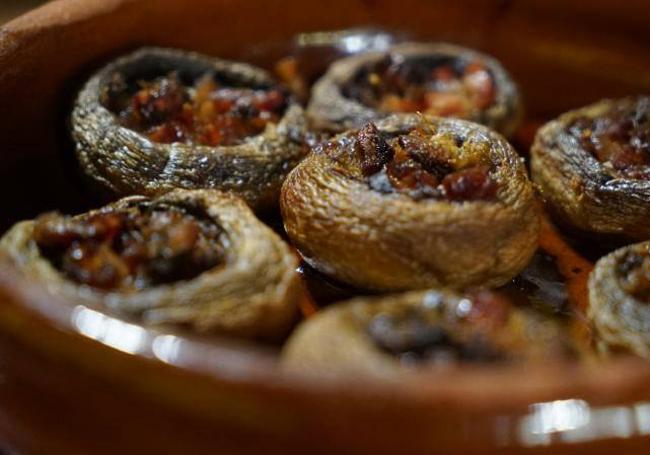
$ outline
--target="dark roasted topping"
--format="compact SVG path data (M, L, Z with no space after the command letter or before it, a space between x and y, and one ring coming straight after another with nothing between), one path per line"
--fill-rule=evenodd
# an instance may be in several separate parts
M429 141L422 130L414 130L410 134L400 136L398 139L399 148L402 153L401 158L405 158L409 157L419 164L426 172L434 176L438 179L442 179L446 175L453 171L452 161L452 157L449 151L444 148L441 144Z
M33 236L43 255L68 278L79 283L106 290L135 291L157 285L190 279L224 262L225 254L221 238L222 232L220 227L210 220L199 218L179 207L141 203L133 207L103 211L90 216L70 217L52 213L41 216L36 221Z
M379 131L373 123L369 123L359 130L356 136L355 151L362 175L367 178L371 188L382 193L400 192L405 193L416 199L430 198L454 201L493 200L497 193L497 184L491 176L489 167L477 149L472 149L472 145L461 142L460 148L457 138L439 136L421 129L414 129L407 133L390 137Z
M373 123L367 123L358 133L356 142L358 158L361 163L361 168L364 175L371 175L377 172L393 158L394 152L391 146L389 145L384 137Z
M374 317L368 325L368 333L375 344L384 351L396 357L404 363L427 363L440 364L460 362L487 363L509 361L508 354L497 347L494 342L494 334L502 330L507 322L509 311L509 303L502 297L490 292L482 291L456 302L452 317L445 313L443 306L450 302L435 302L437 306L432 307L426 299L420 307L403 309L389 313L382 313ZM468 324L463 328L460 324Z
M607 167L613 176L633 179L650 180L650 99L645 97L617 104L604 114L594 117L582 116L572 121L568 126L569 133L578 139L582 147Z
M617 271L619 276L621 285L624 291L641 301L650 303L650 251L646 251L645 254L637 252L629 252L618 265Z
M451 200L489 200L496 196L497 187L495 182L490 178L488 166L476 166L470 168L452 173L445 176L442 182L445 192L447 198Z
M126 90L126 85L117 74L109 87L103 103L118 114L124 126L146 134L152 141L164 143L180 142L213 146L240 144L245 138L262 133L268 124L278 122L287 106L288 98L284 90L278 86L266 88L232 87L220 85L215 78L208 74L199 79L191 86L185 86L176 73L172 73L166 76L150 81L140 83L140 88L130 98L121 96L120 92Z
M378 63L362 69L343 89L345 96L355 99L366 105L385 112L420 112L439 116L470 117L475 111L485 109L494 103L496 94L494 78L485 65L479 61L468 62L457 60L443 62L437 61L419 61L399 60L388 57Z

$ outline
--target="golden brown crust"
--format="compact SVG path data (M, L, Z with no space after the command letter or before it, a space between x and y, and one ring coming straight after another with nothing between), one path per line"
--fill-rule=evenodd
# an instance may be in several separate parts
M480 125L456 119L429 118L416 115L395 115L376 123L380 131L395 131L427 122L442 132L459 134L468 141L486 144L490 162L495 164L494 177L499 186L496 201L476 201L454 202L431 200L415 200L404 194L382 194L369 188L365 182L352 179L338 171L336 163L323 153L313 153L291 172L282 188L281 205L284 223L289 236L307 261L321 271L358 287L379 290L397 290L420 289L442 285L460 288L471 285L499 285L505 283L524 268L538 246L539 216L532 188L522 162L510 145L499 135Z
M224 242L226 249L225 263L205 272L193 279L162 285L136 292L104 292L70 281L43 256L32 237L34 221L27 221L16 224L0 241L0 250L19 270L37 283L46 286L49 292L62 296L70 302L108 309L119 315L138 318L148 324L181 324L199 332L218 333L251 338L278 338L285 334L295 319L302 290L300 279L296 272L297 260L288 247L279 237L257 219L243 201L232 195L212 190L174 190L156 199L161 202L193 207L202 211L223 229L226 238ZM147 199L141 196L131 196L109 205L118 209Z
M95 74L87 83L78 96L72 116L72 131L81 168L92 181L119 196L135 194L158 195L175 188L197 189L208 188L230 191L242 197L257 211L276 206L280 186L285 176L304 154L301 140L307 128L302 107L292 102L278 124L269 124L263 133L248 138L240 145L214 147L180 143L164 144L151 141L145 135L120 125L115 115L101 103L101 96L115 73L125 73L131 77L154 72L160 76L175 70L196 78L210 72L225 74L252 85L269 84L273 81L265 71L245 64L225 61L193 53L170 49L144 48L111 63Z
M578 141L567 132L568 125L574 120L580 117L595 117L601 115L617 104L628 100L603 100L583 108L568 112L543 126L538 132L531 150L531 172L533 181L538 185L543 197L553 211L564 220L580 230L603 234L616 234L639 239L646 239L650 237L650 225L647 221L650 217L650 181L624 178L613 178L604 171L602 163L581 147Z

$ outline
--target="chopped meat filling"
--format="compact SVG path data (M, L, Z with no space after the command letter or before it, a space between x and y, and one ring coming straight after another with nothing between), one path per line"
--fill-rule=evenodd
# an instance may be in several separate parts
M72 217L52 213L41 216L36 222L33 235L36 243L44 256L68 278L76 282L104 290L135 291L156 285L191 279L223 263L226 255L221 240L222 230L218 225L206 218L200 218L179 207L142 203L136 206L115 210L107 210L90 216Z
M438 302L441 308L430 308L426 299L420 307L402 308L398 311L377 314L368 325L368 333L373 341L381 350L398 358L401 362L409 364L422 363L443 364L460 362L483 363L503 362L509 360L509 356L493 342L494 335L503 329L507 323L510 305L503 297L489 291L481 291L457 302L453 320L449 320L442 309L446 302ZM462 321L469 325L463 327L458 324Z
M389 137L378 130L373 123L369 123L359 130L356 137L355 153L363 174L368 180L371 188L383 193L399 192L407 194L416 199L430 198L454 201L490 200L495 198L497 193L497 184L490 174L490 167L485 158L473 144L462 144L459 148L457 138L429 134L421 129L415 129L405 134Z
M138 91L130 97L119 97L128 89L118 74L108 88L104 103L116 112L124 126L143 133L153 141L161 143L179 142L212 146L224 146L240 144L247 138L262 133L267 125L279 122L288 104L288 95L280 86L265 88L231 87L219 84L213 75L208 74L198 79L193 86L185 86L175 72L151 81L141 82Z
M568 128L569 133L578 139L582 147L591 154L607 168L614 177L644 180L650 180L650 98L639 97L616 105L604 114L596 117L583 116L572 121Z
M384 112L420 112L440 116L449 116L463 118L468 118L477 111L485 110L494 103L496 95L495 81L490 71L481 61L475 60L468 62L458 59L448 63L400 60L388 57L378 63L362 69L343 89L343 93L349 98L355 99L366 105Z

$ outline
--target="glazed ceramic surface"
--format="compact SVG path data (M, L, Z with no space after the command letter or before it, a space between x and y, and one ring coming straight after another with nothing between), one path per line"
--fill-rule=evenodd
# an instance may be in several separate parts
M331 380L281 372L276 365L277 349L148 329L89 308L56 299L0 263L0 437L6 449L26 453L258 453L261 448L270 453L392 453L542 452L573 453L578 449L598 453L646 451L650 441L650 364L628 357L606 363L502 369L452 369L435 375L411 374L390 382L353 377ZM3 142L0 175L1 228L51 209L74 213L99 205L78 175L68 134L68 117L75 94L87 76L112 57L144 44L186 48L226 58L236 58L270 68L277 59L290 53L299 57L306 75L315 78L336 56L384 45L402 36L455 42L487 52L500 59L522 88L529 120L514 143L523 149L540 121L596 99L650 91L650 45L647 26L650 5L633 0L615 9L608 1L509 1L471 0L466 2L366 0L319 2L284 0L273 2L214 0L57 0L14 21L0 29L0 136ZM321 31L369 26L390 32L334 34ZM566 248L551 241L545 249Z

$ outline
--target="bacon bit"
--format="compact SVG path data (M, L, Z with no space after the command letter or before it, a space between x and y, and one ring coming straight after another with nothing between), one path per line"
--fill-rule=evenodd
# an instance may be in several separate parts
M368 176L377 172L387 163L391 160L394 154L393 148L388 144L379 131L374 123L370 122L360 129L357 135L356 148L357 156L361 164L361 168L364 175Z
M39 245L47 247L55 247L65 246L75 241L83 239L112 238L123 228L124 223L124 219L122 215L115 213L98 214L90 217L83 223L79 223L73 222L70 218L62 217L54 212L40 216L34 226L33 238Z
M163 121L168 118L178 115L181 111L186 100L186 96L181 83L176 74L172 73L171 75L146 86L132 97L132 109L139 122L145 124L156 124Z
M153 128L149 130L148 136L153 142L166 143L181 142L185 140L186 136L185 130L181 124L177 122L169 122Z
M386 171L390 181L394 188L400 190L405 189L412 190L423 187L436 188L439 184L439 180L434 176L425 171L412 160L399 161L395 160L388 164Z
M447 65L443 65L445 66L441 66L434 68L431 72L431 79L439 81L449 81L453 80L457 78L456 74L452 67Z
M442 184L445 189L447 197L452 200L487 200L495 197L497 190L497 184L490 176L488 166L477 166L449 174L443 179Z
M415 130L407 135L399 136L398 143L401 149L405 151L407 156L412 158L424 167L426 171L432 174L437 178L441 178L453 170L451 163L451 155L445 148L438 144L433 144L427 139L421 130Z
M125 261L111 250L110 246L106 243L79 243L75 242L63 255L62 264L62 268L69 277L78 282L102 289L109 289L117 287L129 274L129 268Z
M234 99L215 97L208 102L211 104L211 109L205 107L202 111L204 117L200 119L207 122L210 118L219 114L223 114L227 113L234 107L235 103Z
M267 91L264 96L257 96L255 101L255 107L260 110L270 112L279 111L285 103L285 97L279 90L275 89Z

